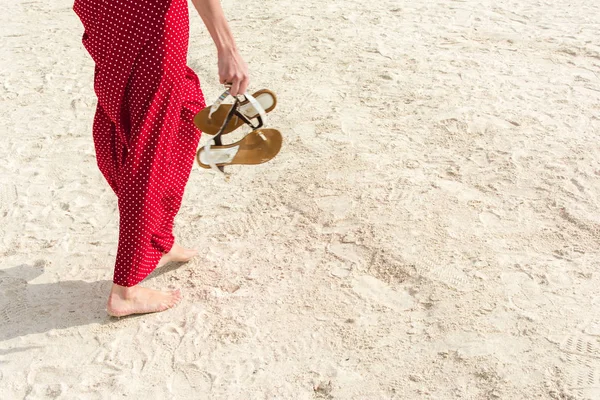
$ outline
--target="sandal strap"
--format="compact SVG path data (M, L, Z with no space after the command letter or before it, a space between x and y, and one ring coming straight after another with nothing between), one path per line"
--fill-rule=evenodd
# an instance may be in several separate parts
M260 103L258 102L254 96L248 93L247 93L243 95L246 98L259 114L260 118L262 120L262 124L267 122L267 113Z
M235 115L254 130L256 130L264 126L266 122L267 118L267 113L262 106L256 99L253 95L247 93L242 95L247 99L257 112L259 115L252 119L258 119L258 124L254 124L251 119L250 119L238 109L235 111Z
M228 88L227 90L222 93L219 97L211 106L209 113L209 119L211 118L213 113L217 111L217 110L223 102L229 95L230 97L230 92Z
M236 113L240 101L236 98L224 121L217 134L213 138L212 140L208 142L205 146L205 151L207 158L208 164L212 169L221 173L224 173L224 166L216 166L216 163L211 158L210 149L213 142L217 146L222 146L222 142L221 137L226 127L230 121Z
M258 124L254 125L250 119L248 117L238 110L236 110L235 115L240 119L254 130L261 128L264 125L262 117L260 115L255 118L258 120Z
M214 140L220 139L220 137L223 133L231 120L236 113L238 113L239 99L235 98L234 102L222 124L218 132L214 135Z

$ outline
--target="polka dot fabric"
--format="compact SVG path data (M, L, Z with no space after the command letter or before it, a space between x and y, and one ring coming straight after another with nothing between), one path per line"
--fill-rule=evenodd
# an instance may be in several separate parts
M189 14L186 0L75 0L74 10L84 25L83 44L95 62L94 89L99 99L93 126L93 136L98 166L117 196L120 217L119 226L119 241L113 283L129 287L138 283L154 270L163 253L169 252L174 242L173 231L174 218L180 207L185 186L190 174L200 134L192 121L195 114L205 106L198 78L186 64L189 30Z

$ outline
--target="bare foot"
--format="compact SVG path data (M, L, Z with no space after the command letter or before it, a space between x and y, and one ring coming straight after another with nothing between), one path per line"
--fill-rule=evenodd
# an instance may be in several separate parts
M174 244L169 252L163 255L161 259L158 264L158 268L171 262L187 262L192 258L197 255L197 251L193 249L187 249L182 247L177 244Z
M134 314L140 314L158 312L171 308L181 301L181 294L179 290L171 291L160 291L136 286L130 287L126 287L113 284L109 297L107 307L107 311L110 316L121 317Z

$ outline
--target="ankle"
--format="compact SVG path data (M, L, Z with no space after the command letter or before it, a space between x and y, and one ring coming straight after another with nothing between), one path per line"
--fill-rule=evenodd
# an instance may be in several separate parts
M118 285L117 284L113 284L110 294L110 298L116 298L120 299L127 300L132 298L136 290L135 286L131 287L127 287Z

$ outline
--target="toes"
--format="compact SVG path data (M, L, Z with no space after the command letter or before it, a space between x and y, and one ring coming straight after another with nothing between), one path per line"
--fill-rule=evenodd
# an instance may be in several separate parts
M182 298L182 295L180 291L178 290L177 290L175 298L178 303Z
M182 298L181 293L179 289L176 290L171 292L171 306L173 306L177 304L181 301Z
M172 307L171 305L167 303L163 303L158 307L156 312L160 312L165 311L171 308Z

